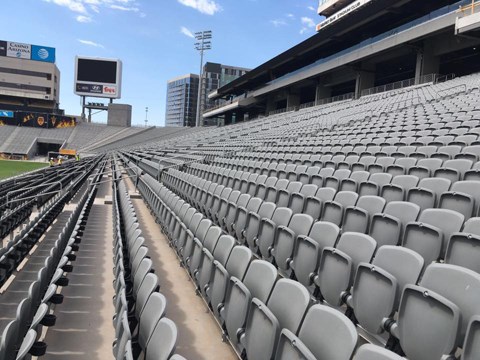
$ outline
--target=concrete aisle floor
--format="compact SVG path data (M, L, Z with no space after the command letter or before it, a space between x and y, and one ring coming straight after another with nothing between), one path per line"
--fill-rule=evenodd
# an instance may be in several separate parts
M161 287L160 291L164 294L167 300L167 309L166 316L174 321L178 328L178 338L176 352L190 360L206 359L211 360L220 360L237 359L236 355L228 343L223 343L220 329L201 298L195 295L195 288L185 270L179 266L179 261L157 223L142 199L132 199L151 259ZM133 190L133 185L129 179L126 183L129 190Z
M114 293L112 284L113 278L113 254L112 209L111 205L103 205L103 196L110 194L110 182L101 185L89 216L87 224L74 266L73 272L68 275L70 282L68 286L61 290L65 297L63 304L57 306L54 313L58 316L56 325L48 330L45 341L48 345L47 353L43 359L76 359L101 360L113 358L112 349L112 344L114 340L114 330L112 322L114 311L112 300Z

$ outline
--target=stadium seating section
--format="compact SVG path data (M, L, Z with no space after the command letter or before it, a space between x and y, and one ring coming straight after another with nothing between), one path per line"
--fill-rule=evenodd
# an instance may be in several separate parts
M94 156L0 182L0 235L6 244L0 251L0 285L9 285L0 295L0 360L43 356L61 335L51 331L62 324L62 306L68 307L69 296L92 294L69 291L75 284L74 270L103 255L89 247L99 243L113 249L114 296L112 306L115 340L111 349L114 359L183 359L182 348L175 344L188 335L179 331L183 325L168 318L173 305L159 278L164 266L158 267L141 216L152 216L158 224L157 242L166 242L194 286L188 292L190 297L200 296L226 341L239 358L252 360L275 359L381 360L386 359L435 360L444 359L479 360L480 347L480 75L476 74L437 84L429 84L278 114L225 127L192 129L119 129L83 124L63 135L69 148L80 147ZM28 132L13 130L4 135L19 147L33 138ZM105 187L111 190L110 214L95 208ZM151 213L140 215L131 200L134 187ZM113 231L110 237L98 231L108 225Z

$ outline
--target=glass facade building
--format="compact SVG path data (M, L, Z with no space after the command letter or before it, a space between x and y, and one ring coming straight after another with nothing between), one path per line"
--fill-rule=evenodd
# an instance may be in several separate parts
M167 82L166 110L165 121L165 126L177 126L181 127L186 126L191 127L195 126L196 120L196 113L198 92L199 80L199 76L195 74L188 74L183 76L172 79Z

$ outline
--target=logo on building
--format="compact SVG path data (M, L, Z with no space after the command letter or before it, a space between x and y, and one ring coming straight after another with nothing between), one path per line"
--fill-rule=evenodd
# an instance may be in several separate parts
M31 57L31 45L27 44L11 42L7 42L7 47L6 56L19 58L26 59L30 59Z
M49 52L44 48L40 48L42 49L39 49L37 53L39 57L39 58L44 60L48 58L49 56Z
M116 87L110 86L104 86L103 88L103 92L104 94L108 94L115 95L116 93Z

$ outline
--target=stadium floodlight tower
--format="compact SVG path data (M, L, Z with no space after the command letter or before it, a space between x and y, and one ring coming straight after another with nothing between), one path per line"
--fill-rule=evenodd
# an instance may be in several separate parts
M200 53L200 75L198 93L197 102L196 123L196 127L202 126L201 121L201 95L202 91L203 69L203 52L211 49L212 31L208 30L195 33L195 39L198 41L195 43L195 47Z

